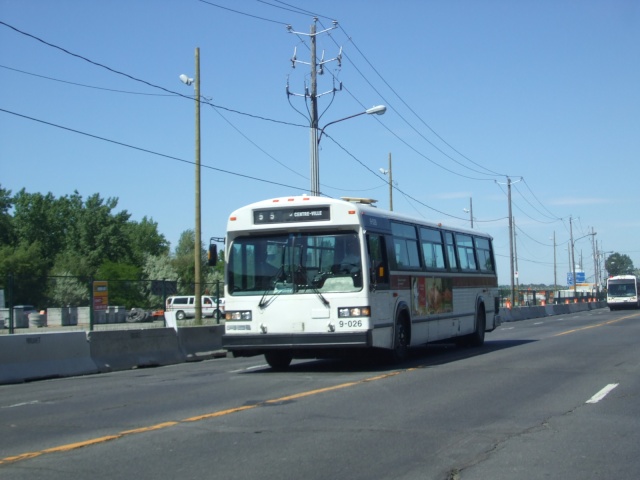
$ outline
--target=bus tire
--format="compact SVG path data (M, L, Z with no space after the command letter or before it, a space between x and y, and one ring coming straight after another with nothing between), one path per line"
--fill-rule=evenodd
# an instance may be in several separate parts
M277 370L286 370L289 366L292 360L292 354L286 351L273 351L271 352L266 352L264 355L267 362L272 369Z
M468 336L467 341L467 345L471 347L478 347L483 345L485 340L486 320L486 314L483 305L479 305L476 317L476 324L474 332Z
M399 363L407 360L409 356L410 340L410 332L406 318L399 317L395 322L393 348L390 354L391 360L395 363Z

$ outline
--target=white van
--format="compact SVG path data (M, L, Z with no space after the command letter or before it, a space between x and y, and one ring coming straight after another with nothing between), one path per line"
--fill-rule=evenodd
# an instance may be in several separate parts
M166 311L175 311L177 320L182 320L186 318L191 318L195 317L195 296L191 295L186 296L172 296L166 299ZM214 317L219 320L224 314L224 300L220 299L219 310L217 307L216 299L213 297L205 295L201 296L202 308L202 317Z

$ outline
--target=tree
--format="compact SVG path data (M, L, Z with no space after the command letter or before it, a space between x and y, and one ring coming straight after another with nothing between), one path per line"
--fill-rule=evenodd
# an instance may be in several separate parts
M174 253L173 264L179 279L178 290L180 294L193 294L195 281L195 268L194 261L195 235L194 230L188 229L181 234ZM206 270L206 262L207 254L202 244L200 247L201 276L200 283L204 285Z
M173 263L174 270L177 272L179 281L178 286L178 293L183 294L193 294L195 281L194 254L195 232L191 229L187 229L180 236L174 252Z
M143 267L146 261L147 255L156 256L160 256L169 253L169 244L165 237L158 232L158 224L151 219L145 216L140 222L130 221L125 225L125 233L132 248L133 264Z
M13 223L18 243L31 244L35 242L40 244L42 257L52 266L56 255L63 249L65 243L66 219L65 202L57 200L51 193L44 195L37 193L33 194L29 193L23 188L14 198L15 209Z
M606 259L605 264L605 268L610 276L629 274L633 274L634 268L633 263L630 257L626 255L622 254L616 252L612 254Z
M16 294L10 298L11 303L44 304L49 294L55 303L64 304L87 301L80 294L81 284L97 277L100 268L102 276L120 280L141 280L142 269L148 256L168 256L169 245L165 237L159 233L157 223L145 216L138 222L130 220L131 215L126 210L116 211L118 198L103 198L98 194L91 195L85 201L77 191L70 195L57 198L51 193L28 193L24 188L15 195L0 186L0 287L4 284L10 274L16 283L12 291ZM139 306L139 302L148 300L147 291L142 292L139 282L129 293L120 292L110 298L126 305ZM58 277L77 277L80 284L72 285L70 280L61 281L59 285L47 285L47 276ZM190 245L191 259L181 255L178 264L188 261L180 271L193 272L193 245ZM192 272L183 283L188 286L194 284ZM174 268L171 280L176 280ZM189 248L186 242L181 249Z
M99 267L95 280L104 280L109 282L108 287L109 304L116 306L125 306L126 308L143 307L147 306L140 276L141 269L133 265L107 261Z
M177 293L173 287L177 284L178 275L173 265L171 257L167 253L157 256L146 254L145 261L142 270L143 275L148 281L145 285L144 290L149 306L154 307L163 306L168 295ZM152 288L156 282L162 282L159 288Z
M51 302L48 306L56 306L60 307L71 306L88 305L90 296L89 291L90 286L88 281L83 281L81 277L74 276L68 271L60 271L58 275L54 275L48 290L48 296Z
M0 246L14 244L15 241L15 237L12 217L9 212L13 205L13 200L11 196L11 191L4 189L0 186Z
M46 307L46 297L48 265L42 254L42 249L39 241L28 245L22 242L18 247L6 246L0 247L0 277L6 284L7 301L14 305L27 304L42 308Z

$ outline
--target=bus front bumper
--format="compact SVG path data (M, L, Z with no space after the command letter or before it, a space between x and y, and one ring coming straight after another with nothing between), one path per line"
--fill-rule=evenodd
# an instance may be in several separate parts
M240 356L245 355L256 355L275 350L292 350L299 351L310 350L314 351L359 348L367 348L373 346L371 331L348 333L320 333L298 334L270 334L248 335L233 335L223 334L222 339L222 348Z

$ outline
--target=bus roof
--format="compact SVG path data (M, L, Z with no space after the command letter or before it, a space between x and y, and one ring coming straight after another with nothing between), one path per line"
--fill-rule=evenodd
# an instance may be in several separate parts
M340 199L306 195L274 198L253 203L242 207L232 212L228 221L228 231L251 230L271 230L286 227L300 226L307 227L327 227L339 225L351 225L371 229L377 227L384 230L389 221L394 220L435 228L443 228L450 231L469 234L491 238L488 234L475 230L445 225L390 211L377 208L374 204L377 200L355 197L344 197ZM375 222L379 219L385 222Z

